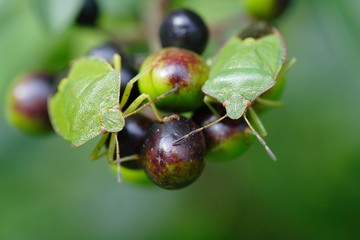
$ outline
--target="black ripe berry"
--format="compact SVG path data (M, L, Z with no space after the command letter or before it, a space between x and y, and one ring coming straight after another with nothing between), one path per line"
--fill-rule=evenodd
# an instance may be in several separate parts
M114 54L118 54L122 57L121 72L121 81L120 98L121 98L129 81L138 74L138 72L132 65L129 60L122 51L116 44L109 42L95 48L89 51L88 55L91 56L101 57L110 63L112 63ZM140 95L137 85L137 81L133 87L127 103L132 103L136 98L136 97ZM126 104L125 108L128 106Z
M7 116L12 124L24 132L32 134L38 134L50 131L52 130L48 114L47 105L47 99L53 92L54 77L44 73L33 73L21 77L15 82L14 86L10 89L7 107Z
M206 25L200 16L194 12L190 10L184 9L179 9L171 12L165 17L160 27L160 31L159 31L162 47L178 47L187 49L191 50L200 54L204 51L208 38L208 29Z
M77 24L87 26L95 26L99 13L99 8L97 2L94 0L84 0L83 3L82 7L76 20Z
M179 189L187 186L196 180L201 174L204 167L204 157L206 148L204 137L202 133L192 135L188 138L177 144L172 143L184 135L197 128L197 125L187 118L181 117L177 118L172 118L164 122L154 122L148 132L141 150L141 159L144 169L150 180L160 187L167 189Z
M141 146L145 138L147 131L150 127L152 125L152 121L148 118L144 116L139 114L135 114L125 119L125 125L122 131L118 133L118 138L120 145L120 151L121 157L125 157L139 154ZM141 168L140 164L135 160L131 160L129 161L125 161L120 164L123 166L132 169L137 169Z
M107 62L112 63L114 54L118 54L121 56L123 55L122 51L116 44L111 42L107 42L107 43L101 45L90 50L88 53L89 56L93 56L100 57L106 60ZM123 58L122 61L124 60Z

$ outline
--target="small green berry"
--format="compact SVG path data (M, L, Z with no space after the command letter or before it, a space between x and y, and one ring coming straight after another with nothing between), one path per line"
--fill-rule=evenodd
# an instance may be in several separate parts
M291 0L245 0L245 6L249 12L250 14L259 19L267 20L271 20L280 17L285 11L289 6L291 4Z

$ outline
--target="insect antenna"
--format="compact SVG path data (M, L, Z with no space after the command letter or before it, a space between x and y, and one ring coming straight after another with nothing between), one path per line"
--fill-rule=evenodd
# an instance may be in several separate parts
M196 129L185 135L173 142L173 145L175 145L179 143L192 135L200 132L209 127L210 127L215 124L220 122L227 117L227 114L225 114L225 115L210 123L202 127Z
M120 164L121 164L120 151L119 143L117 135L119 133L114 133L115 137L116 149L116 161L117 167L118 179L118 183L121 183L122 179L121 169Z
M246 112L243 116L247 124L253 133L257 138L259 141L264 147L266 151L272 160L277 161L277 159L275 155L271 150L264 140L256 131L252 126L246 116Z

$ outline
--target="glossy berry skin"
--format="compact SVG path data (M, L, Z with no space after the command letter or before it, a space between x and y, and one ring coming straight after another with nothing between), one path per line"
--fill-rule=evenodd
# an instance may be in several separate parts
M203 131L206 141L207 148L207 152L206 159L212 161L220 162L225 161L232 160L237 158L248 150L255 136L249 133L248 127L244 119L242 118L235 120L229 119L231 118L227 118L222 121L204 130ZM192 118L194 122L201 126L208 124L219 118L206 107L205 107L195 112ZM220 116L224 115L225 111L221 104L215 107Z
M137 155L140 153L140 149L145 139L148 130L152 124L152 120L140 114L136 114L130 116L125 119L125 125L122 131L118 132L117 136L118 138L121 158L126 157L133 155ZM134 160L128 160L130 161L125 161L120 164L126 168L133 169L142 169L141 165L138 161ZM107 139L106 146L108 147L110 139ZM116 156L114 152L114 160Z
M184 49L176 48L166 48L149 56L143 63L140 71L145 71L150 67L151 70L146 72L140 79L138 83L139 89L141 93L149 94L152 99L171 90L176 87L180 87L178 91L160 100L155 103L158 108L165 111L177 112L192 111L199 108L203 105L203 99L204 95L200 89L208 77L209 68L199 56L193 52Z
M130 116L125 119L125 125L123 130L118 133L118 138L120 145L120 151L121 157L125 157L136 154L139 154L141 145L145 139L145 135L152 124L152 120L144 116L139 114L134 115ZM133 165L129 165L129 168L141 168L141 166L135 167L137 166ZM128 162L123 162L124 166L126 166Z
M250 14L259 19L268 20L272 20L277 18L281 16L290 5L292 1L290 0L245 0L245 7L246 7Z
M112 63L114 54L118 54L122 56L121 71L121 81L120 98L121 98L129 81L138 74L138 71L130 64L128 59L122 55L124 55L121 50L116 44L109 42L95 48L89 51L88 55L93 56L100 57L106 60L107 62ZM137 82L136 82L133 87L125 108L135 100L140 94L137 86Z
M95 26L99 13L99 8L97 2L94 0L84 0L83 3L82 7L77 18L76 19L76 23L80 25L87 26Z
M112 63L114 54L119 54L120 56L124 54L122 52L121 50L116 44L111 42L107 42L90 50L88 53L89 56L93 56L100 57L106 60L107 62Z
M204 157L206 149L205 143L205 139L202 133L192 135L188 138L177 144L173 145L172 143L184 135L197 128L197 125L187 118L181 117L177 119L172 119L162 123L158 122L154 122L152 126L149 130L141 151L141 158L144 169L150 180L160 187L167 189L179 189L187 186L195 181L201 174L204 167Z
M200 54L204 51L208 40L208 29L205 23L200 16L196 13L190 10L184 9L179 9L171 12L165 17L160 27L159 33L162 47L176 47L188 49Z
M24 75L17 79L13 86L11 88L8 94L7 113L7 117L12 124L24 132L32 134L39 134L51 131L52 129L48 115L47 104L47 99L53 92L53 84L54 80L53 76L43 73L31 73L33 74Z

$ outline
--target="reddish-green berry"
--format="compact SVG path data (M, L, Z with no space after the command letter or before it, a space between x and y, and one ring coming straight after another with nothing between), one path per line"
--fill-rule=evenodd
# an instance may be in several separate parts
M52 130L48 114L47 103L48 98L53 92L53 85L54 79L51 75L43 73L33 73L31 74L24 75L15 80L14 84L9 90L7 108L7 115L9 120L14 126L27 133L36 134L44 133Z
M203 99L204 95L200 89L208 77L209 68L201 58L201 57L193 52L184 49L176 48L166 48L149 56L144 62L141 68L140 72L145 71L145 73L140 79L138 84L140 92L148 94L153 99L177 87L177 91L156 102L156 106L163 110L168 111L177 112L192 111L197 109L203 105Z

